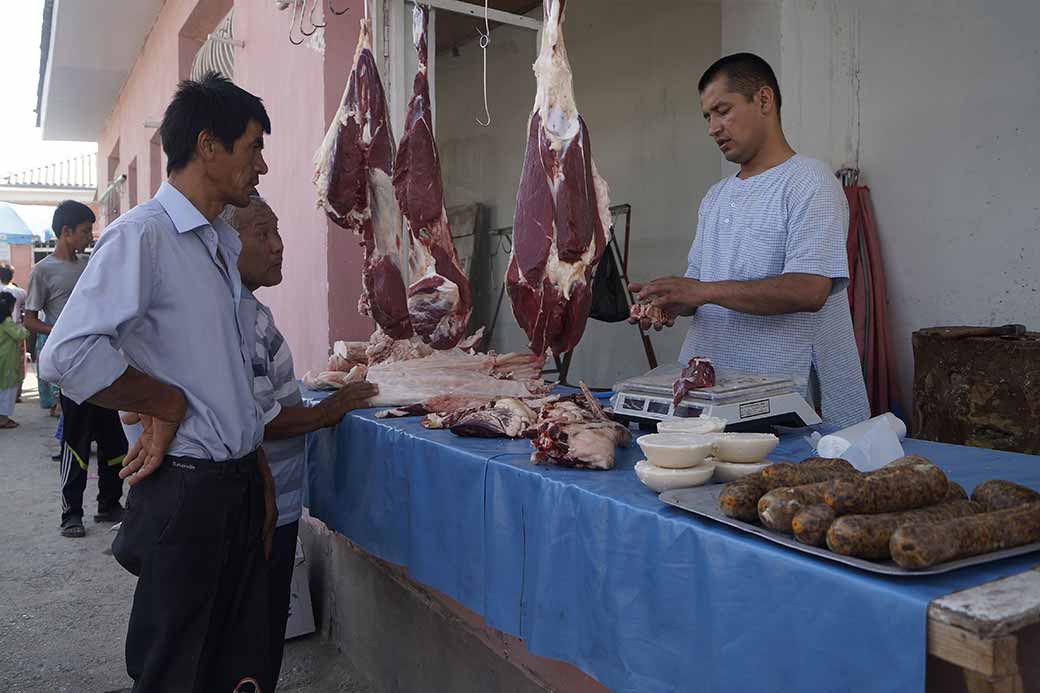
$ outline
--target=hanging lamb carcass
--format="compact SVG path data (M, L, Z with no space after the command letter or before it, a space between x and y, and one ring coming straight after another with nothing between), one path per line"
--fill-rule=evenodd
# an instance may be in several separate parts
M575 105L572 74L562 35L565 0L545 0L541 49L534 66L538 90L528 127L528 139L514 217L513 248L506 279L515 318L528 337L532 351L540 354L550 347L558 356L573 349L581 339L591 306L591 278L604 251L611 222L607 184L598 174L592 158L588 130Z
M407 339L413 335L402 269L401 218L392 183L395 148L385 95L372 50L372 40L369 19L363 19L353 64L341 104L334 117L316 157L315 183L318 190L318 204L336 224L359 235L365 250L362 292L358 308L362 314L373 318L382 331L394 339Z
M407 304L411 323L417 335L437 350L449 349L457 345L464 335L472 309L470 285L457 257L444 204L444 197L438 150L433 136L431 107L427 69L428 53L427 43L429 12L426 7L417 3L413 12L413 38L417 52L418 70L413 83L413 93L407 108L404 137L400 141L394 169L393 185L410 237L410 284L407 294Z

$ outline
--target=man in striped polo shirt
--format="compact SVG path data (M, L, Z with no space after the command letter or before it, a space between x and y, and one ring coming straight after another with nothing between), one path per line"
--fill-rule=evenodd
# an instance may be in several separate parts
M263 691L274 690L279 676L290 597L290 584L295 561L298 527L303 502L305 434L337 423L351 410L364 406L366 400L377 393L377 386L365 382L348 385L313 408L304 406L294 371L293 360L288 344L275 325L270 309L258 300L253 293L259 288L275 286L282 281L282 243L278 230L278 218L262 198L254 196L246 208L228 207L221 217L237 231L243 248L237 263L243 286L241 306L242 325L255 325L255 346L252 352L255 397L264 414L264 449L275 484L278 518L270 555L270 630L272 659L267 681L261 682Z

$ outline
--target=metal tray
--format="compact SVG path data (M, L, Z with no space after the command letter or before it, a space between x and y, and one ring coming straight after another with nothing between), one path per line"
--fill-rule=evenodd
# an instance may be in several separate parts
M1040 542L936 565L929 569L912 571L901 568L892 561L873 561L844 556L822 548L799 543L793 537L766 529L762 526L745 522L728 517L719 510L719 498L724 484L710 484L705 486L667 491L660 494L659 499L665 503L701 516L709 518L793 549L870 572L888 575L912 577L939 574L965 567L987 563L1040 550Z

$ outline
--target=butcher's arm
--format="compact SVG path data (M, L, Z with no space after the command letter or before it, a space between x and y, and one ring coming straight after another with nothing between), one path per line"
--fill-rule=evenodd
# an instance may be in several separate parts
M34 311L25 310L23 317L23 325L29 330L34 333L45 334L50 334L52 327L39 319L38 315L38 311Z
M691 316L701 305L712 304L722 306L735 311L755 315L776 315L801 312L816 312L823 307L832 289L832 279L818 275L798 273L787 273L779 276L757 280L705 282L683 277L668 277L655 280L645 285L636 285L632 287L641 302L651 302L670 316Z
M812 274L791 273L765 279L746 281L725 281L704 283L710 299L704 302L719 305L738 312L763 316L805 312L818 312L824 305L831 292L832 282L830 278Z
M314 407L281 407L279 413L265 426L264 435L265 440L279 440L301 435L327 427L337 425L348 412L365 406L367 400L378 394L378 388L373 384L365 382L357 382L348 384L324 400Z

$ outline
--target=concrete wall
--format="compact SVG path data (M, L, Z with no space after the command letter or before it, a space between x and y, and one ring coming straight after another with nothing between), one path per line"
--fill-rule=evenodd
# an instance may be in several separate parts
M702 126L696 91L696 78L719 55L721 18L719 1L650 4L633 0L575 0L567 4L566 42L574 73L577 103L589 127L593 153L599 170L610 186L612 204L632 203L632 279L644 279L685 272L685 259L694 234L699 199L719 177L719 155ZM481 128L474 119L483 115L481 53L476 42L462 46L460 58L443 53L437 59L437 133L449 205L479 202L490 207L490 228L511 227L526 138L526 124L536 91L531 66L536 56L535 33L505 26L494 31L488 57L488 92L493 121L491 128ZM586 379L592 385L609 386L619 378L647 370L638 330L625 324L610 325L591 321L575 354L570 380ZM526 338L515 321L506 298L493 344L500 352L526 348ZM685 323L653 337L659 361L675 360L685 333ZM496 300L509 256L504 249L494 258L496 283L484 300Z
M833 168L858 163L872 192L888 279L891 325L901 382L908 400L913 369L910 337L914 330L934 325L1026 323L1035 329L1040 323L1040 242L1040 204L1037 200L1037 161L1040 157L1039 89L1040 51L1032 28L1040 22L1040 4L1027 0L992 3L980 0L861 3L853 0L777 0L756 12L728 14L724 8L723 36L762 36L761 22L776 22L776 4L781 4L781 17L773 35L781 37L780 80L785 100L784 125L795 149L828 162ZM765 32L764 55L775 50L775 39Z
M531 655L520 639L487 626L481 617L445 595L410 579L405 569L377 559L305 512L300 528L317 628L321 638L336 644L343 656L380 693L419 691L543 693L560 690L569 693L606 693L607 689L575 667L564 662Z

